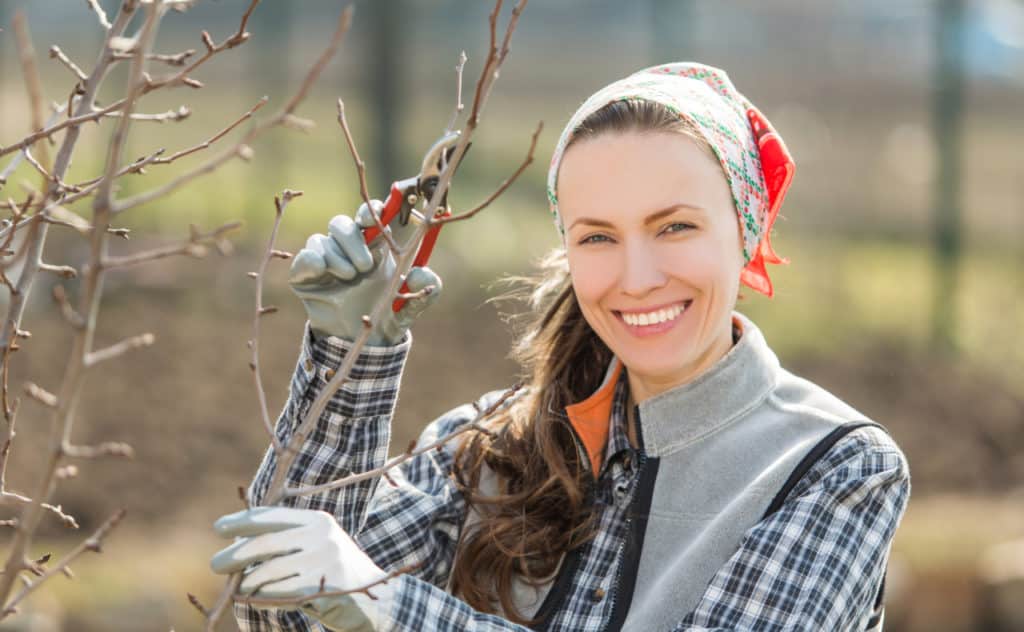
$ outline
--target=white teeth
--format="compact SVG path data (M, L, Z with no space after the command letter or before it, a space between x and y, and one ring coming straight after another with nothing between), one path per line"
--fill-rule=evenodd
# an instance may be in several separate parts
M663 309L648 313L638 314L622 313L622 317L627 324L634 326L642 326L651 325L675 319L685 309L681 304L674 307Z

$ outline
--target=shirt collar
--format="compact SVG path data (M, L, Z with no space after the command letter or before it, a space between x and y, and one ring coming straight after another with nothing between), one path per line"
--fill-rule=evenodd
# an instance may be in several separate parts
M607 444L604 455L604 463L608 463L621 451L632 449L628 437L627 416L628 396L629 390L627 376L627 371L623 370L621 373L615 389L609 423Z

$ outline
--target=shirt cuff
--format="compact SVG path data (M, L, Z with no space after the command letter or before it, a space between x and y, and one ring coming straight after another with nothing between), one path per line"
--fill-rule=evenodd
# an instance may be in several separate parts
M366 417L392 414L406 360L412 344L412 334L408 329L402 339L394 345L363 345L345 383L332 397L328 408L344 417ZM308 320L305 325L300 353L292 382L293 395L296 399L313 400L334 376L351 353L356 343L334 336L314 337Z

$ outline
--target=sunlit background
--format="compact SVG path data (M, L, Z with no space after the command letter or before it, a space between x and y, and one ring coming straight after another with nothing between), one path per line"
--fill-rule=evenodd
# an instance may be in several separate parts
M491 284L505 275L529 273L535 259L558 243L544 196L545 171L556 138L571 113L594 90L641 67L690 59L721 67L776 126L797 161L797 172L772 241L791 264L774 268L775 299L748 292L738 307L757 322L786 367L826 387L889 429L908 456L914 485L910 505L893 545L889 568L887 631L1024 630L1024 557L996 547L1024 538L1024 248L1024 3L1019 0L848 1L532 0L522 17L510 53L450 196L455 210L474 207L517 168L538 122L545 122L534 163L502 197L475 219L445 228L431 262L446 284L441 300L417 323L398 408L394 446L402 446L436 415L517 379L518 367L506 357L514 334L502 315L523 307L485 302L505 289ZM455 106L455 66L461 49L467 53L464 99L469 99L486 50L489 3L479 0L359 1L350 35L298 113L317 124L311 131L277 129L256 142L250 162L234 161L178 193L120 217L132 239L112 243L118 254L181 241L193 223L203 229L241 218L233 255L174 259L110 274L100 315L97 346L151 330L157 343L95 370L86 384L75 442L126 441L135 447L135 460L80 461L78 477L61 483L53 499L82 524L74 533L47 517L30 553L62 555L121 506L128 514L103 548L74 565L75 579L55 578L0 630L192 630L202 624L185 593L212 603L221 585L206 564L221 545L209 526L217 516L240 508L236 488L249 482L267 444L248 367L254 287L246 272L256 268L273 220L273 196L286 187L305 191L287 210L277 247L295 252L336 213L352 213L361 201L355 171L335 116L336 99L344 99L375 197L383 198L391 181L416 174L423 151L443 130ZM169 153L204 141L268 94L264 115L285 103L326 44L344 2L263 0L249 23L252 41L216 57L194 74L206 87L158 92L142 101L141 111L155 113L187 105L193 114L179 123L135 123L126 156L139 157L165 146ZM65 103L75 80L47 51L55 44L88 73L103 41L98 21L82 0L0 0L0 145L9 145L30 131L29 102L10 21L20 9L28 19L47 102ZM72 338L49 297L54 283L77 295L78 282L39 276L21 327L33 332L10 361L12 393L28 380L57 390ZM280 409L299 347L304 312L286 285L287 262L276 261L268 275L265 301L281 308L263 321L263 372L272 409ZM202 29L219 41L235 30L246 1L202 1L185 14L169 13L160 28L157 51L202 50ZM23 401L7 476L7 488L30 494L42 463L50 415L37 402ZM113 123L88 126L66 180L82 182L99 174ZM221 151L218 147L122 180L121 196L150 189ZM73 231L54 226L44 255L47 262L81 267L88 244ZM22 164L0 193L20 198L40 177ZM127 64L119 66L99 94L103 105L123 96ZM244 130L237 130L219 143L229 147ZM88 202L71 207L87 217ZM113 15L117 2L100 2Z

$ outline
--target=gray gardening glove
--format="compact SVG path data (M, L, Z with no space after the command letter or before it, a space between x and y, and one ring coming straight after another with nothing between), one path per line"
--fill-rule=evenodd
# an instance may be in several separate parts
M369 314L386 289L396 270L396 262L385 240L380 235L369 248L364 241L361 229L374 226L376 222L364 202L357 211L355 220L346 215L338 215L329 220L328 235L314 234L308 239L305 247L293 258L288 282L304 304L314 335L325 336L331 335L354 342L363 329L361 317ZM408 300L397 313L388 308L381 322L376 325L368 340L369 345L384 346L397 344L417 317L438 298L442 287L441 278L427 267L413 267L407 276L408 292L413 294L431 284L435 289L426 296ZM416 228L412 222L404 227L394 220L394 232L391 225L384 228L401 245ZM371 200L377 213L381 212L384 203L378 200Z

